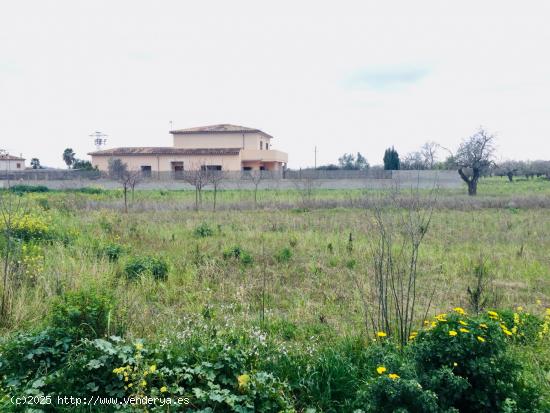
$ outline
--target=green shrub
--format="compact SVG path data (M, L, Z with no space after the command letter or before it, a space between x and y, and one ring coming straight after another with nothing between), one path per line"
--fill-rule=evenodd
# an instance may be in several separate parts
M225 249L222 254L224 259L226 260L230 259L234 259L240 262L245 265L252 264L253 260L252 255L237 245L233 247Z
M111 307L111 298L94 291L77 291L75 292L67 292L53 304L50 317L52 326L64 329L77 339L84 338L93 338L105 336L107 334Z
M391 413L395 412L426 413L437 413L442 412L438 407L437 396L434 392L424 389L415 379L392 379L387 376L381 376L377 378L369 381L359 392L356 403L357 407L356 413L362 412L369 413Z
M51 240L55 238L55 234L50 225L45 219L40 216L27 214L16 218L15 218L11 224L13 237L25 242L45 240Z
M276 260L281 263L285 263L290 261L293 255L293 253L291 249L287 247L285 247L279 251L275 256Z
M214 232L214 230L208 225L209 224L204 222L200 224L200 225L196 227L194 231L194 235L197 237L203 237L201 238L213 236Z
M510 400L517 404L517 412L529 412L534 411L540 392L524 383L521 379L522 365L509 354L507 350L514 333L501 323L500 316L495 312L489 312L489 316L469 317L459 307L456 312L437 316L430 329L420 332L408 349L416 363L419 381L424 388L430 388L438 393L441 408L455 408L462 412L489 412L502 411L504 405ZM450 369L453 375L463 379L467 384L460 383L448 374L442 374L442 369Z
M65 188L65 192L71 192L95 195L104 194L105 190L95 187L80 187L82 188L66 189Z
M47 186L39 185L34 186L32 185L15 185L10 187L10 191L17 193L40 193L49 192L49 188Z
M526 344L538 339L544 323L545 322L538 317L529 313L524 312L521 310L515 311L507 310L503 310L498 312L501 321L507 328L507 329L513 333L512 337L517 343Z
M126 264L124 270L126 277L131 280L139 277L148 275L158 280L166 280L168 272L168 264L163 260L165 259L149 256L134 256L129 259Z
M124 250L124 249L120 244L114 243L109 243L104 246L102 250L102 254L107 257L109 261L114 262L118 261L120 257Z

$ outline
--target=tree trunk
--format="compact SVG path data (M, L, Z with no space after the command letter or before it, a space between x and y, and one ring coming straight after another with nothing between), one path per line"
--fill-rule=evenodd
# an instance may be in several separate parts
M467 184L468 188L468 195L473 196L477 195L477 184L480 174L479 170L477 169L473 169L473 175L472 177L468 177L464 172L462 168L461 168L457 170L459 171L458 172L463 181Z
M125 186L124 185L123 191L124 195L124 199L125 213L128 213L128 209L127 196L128 188Z
M216 209L216 205L217 191L217 187L218 186L214 185L213 203L213 210L215 213Z
M196 187L195 196L195 210L198 211L199 207L199 191L198 187Z
M513 182L513 174L512 172L508 172L507 175L507 176L509 180L509 182Z
M468 181L468 193L470 196L474 196L477 195L477 180L473 180Z

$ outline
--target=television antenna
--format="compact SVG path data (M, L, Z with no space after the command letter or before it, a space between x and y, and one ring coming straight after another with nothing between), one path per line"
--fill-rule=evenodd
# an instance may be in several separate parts
M107 142L107 139L105 139L109 136L99 131L96 131L92 134L88 136L95 138L94 139L94 146L95 144L97 150L100 150L102 146L105 146Z

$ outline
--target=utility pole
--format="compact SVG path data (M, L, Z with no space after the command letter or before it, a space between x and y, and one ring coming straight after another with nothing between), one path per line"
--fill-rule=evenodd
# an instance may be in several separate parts
M317 148L315 145L314 150L314 168L317 169Z

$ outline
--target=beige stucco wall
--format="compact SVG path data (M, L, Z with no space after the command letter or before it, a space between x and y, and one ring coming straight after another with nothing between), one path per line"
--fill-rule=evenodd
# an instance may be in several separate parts
M244 161L252 161L277 162L288 163L288 157L287 153L281 151L275 150L262 150L250 149L246 149L241 151L241 159Z
M3 171L21 171L25 169L25 160L8 160L2 159L4 160L0 160L0 170ZM17 168L17 164L21 165L19 166L21 167Z
M239 155L218 156L188 156L166 155L157 156L155 155L134 155L130 156L118 156L112 157L120 159L127 164L129 170L140 170L142 165L150 165L153 172L157 171L166 172L172 170L172 162L184 162L184 170L194 170L199 169L201 165L222 165L222 170L231 171L237 171L241 170L241 163ZM109 156L92 156L92 164L102 171L108 171Z
M205 134L196 133L198 134L173 134L174 147L191 149L200 148L235 148L256 149L260 149L260 141L263 141L263 148L265 148L265 144L270 141L270 138L260 133L247 133L243 134L237 133L227 133Z

